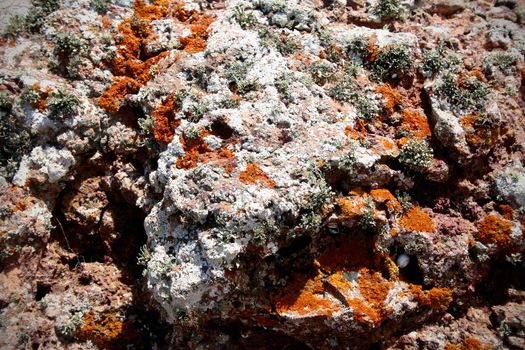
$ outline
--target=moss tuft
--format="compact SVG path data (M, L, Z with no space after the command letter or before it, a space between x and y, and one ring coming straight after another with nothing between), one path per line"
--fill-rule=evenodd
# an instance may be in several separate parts
M390 79L392 75L402 73L412 66L413 58L409 45L406 43L400 43L382 48L379 52L373 64L372 69L376 76L382 79Z
M406 16L406 12L407 12L405 8L402 4L400 0L379 0L376 5L372 9L372 13L378 17L382 20L402 19Z
M421 170L427 168L432 165L433 154L432 150L426 141L418 139L411 139L402 147L400 152L399 159L400 163L404 164L409 168L413 170Z
M52 93L48 101L48 108L50 112L50 116L62 118L68 116L74 115L77 111L80 104L80 101L73 95L68 94L61 90L57 92Z

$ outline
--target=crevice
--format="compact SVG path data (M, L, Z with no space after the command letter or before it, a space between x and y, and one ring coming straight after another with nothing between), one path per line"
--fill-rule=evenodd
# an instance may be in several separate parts
M37 287L35 295L35 301L39 301L43 299L51 290L51 286L47 284L39 283L37 283Z

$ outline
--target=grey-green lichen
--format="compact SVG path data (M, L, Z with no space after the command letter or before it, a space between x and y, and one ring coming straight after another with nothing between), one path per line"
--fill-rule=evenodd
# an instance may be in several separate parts
M421 170L430 166L431 166L433 157L433 152L431 148L426 141L415 138L408 141L401 149L399 157L399 162L404 165L411 169L416 170Z
M62 90L58 90L57 92L53 92L50 97L47 103L47 106L50 112L50 116L55 117L62 118L73 115L77 112L80 102L77 97Z

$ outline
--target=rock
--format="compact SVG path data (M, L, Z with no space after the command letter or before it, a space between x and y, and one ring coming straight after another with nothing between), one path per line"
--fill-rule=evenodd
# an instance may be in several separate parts
M428 12L438 14L442 16L449 16L465 9L466 5L464 0L439 0L435 1L420 1L420 6Z
M26 0L18 1L9 0L4 2L0 6L1 13L0 20L0 31L3 32L9 23L9 21L12 17L17 15L21 16L25 16L29 12L30 8L30 1Z
M523 30L519 28L517 24L505 19L493 19L488 22L489 28L487 34L487 42L491 47L507 49L511 47L513 42L519 38L523 38L524 36Z
M448 165L445 161L437 159L433 159L432 164L429 168L425 169L425 177L431 181L442 183L445 183L450 177L450 170Z
M495 189L501 198L519 208L525 206L525 168L518 162L514 162L501 169L493 175L494 179Z
M67 174L69 170L75 163L75 159L69 150L65 149L58 149L52 146L46 147L36 146L31 152L30 156L24 156L19 169L14 179L14 182L21 186L29 179L34 178L41 182L47 181L51 183L55 183L63 179Z
M466 139L465 132L456 116L449 112L443 110L437 107L437 101L432 101L431 105L432 107L432 122L434 125L434 131L436 138L440 141L443 146L453 152L451 155L460 161L463 161L470 156L470 151Z
M77 180L71 192L64 196L62 203L62 210L66 219L67 220L81 226L88 231L93 230L100 222L103 212L109 203L106 194L101 188L101 177L91 177L80 181Z
M253 349L324 349L498 349L522 346L523 334L523 234L525 195L523 156L524 129L521 90L523 58L520 1L418 1L363 1L282 0L180 1L45 1L33 1L31 11L39 16L23 36L7 35L0 43L0 251L0 348L85 349ZM376 5L384 9L379 19Z

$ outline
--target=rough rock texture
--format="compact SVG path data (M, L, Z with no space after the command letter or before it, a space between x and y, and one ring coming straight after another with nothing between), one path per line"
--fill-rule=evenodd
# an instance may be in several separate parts
M124 0L61 1L34 0L26 14L5 25L0 50L0 348L57 349L516 349L525 348L525 236L525 140L523 86L525 44L524 5L519 1L332 1L232 0L228 1ZM23 13L23 3L11 14Z

